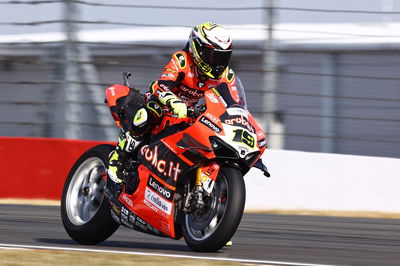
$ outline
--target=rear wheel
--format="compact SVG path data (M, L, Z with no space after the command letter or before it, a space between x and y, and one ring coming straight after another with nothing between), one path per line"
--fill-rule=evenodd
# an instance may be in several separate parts
M67 177L62 194L61 209L61 215L63 224L65 229L71 238L81 244L96 244L105 240L113 234L120 225L112 218L109 202L104 198L104 190L106 186L106 168L108 165L108 155L115 147L111 145L98 145L85 152L75 163Z
M231 238L238 228L243 212L245 201L245 186L243 177L240 171L234 168L222 168L213 189L211 196L204 199L205 207L201 209L197 209L185 215L183 227L183 232L185 240L189 247L195 251L204 252L215 252L224 246Z

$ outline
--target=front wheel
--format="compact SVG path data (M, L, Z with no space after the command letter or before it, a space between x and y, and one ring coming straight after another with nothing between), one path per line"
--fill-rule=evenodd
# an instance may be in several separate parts
M67 177L62 194L61 207L61 216L64 227L70 237L79 243L84 244L96 244L105 240L113 234L120 225L112 218L109 202L104 198L104 190L106 186L106 168L108 164L108 156L115 147L111 145L98 145L85 152L75 163Z
M186 243L192 250L202 252L213 252L217 251L225 245L231 238L238 228L243 213L245 202L245 186L242 173L238 169L232 168L222 168L210 196L205 199L206 204L204 208L195 210L185 215L183 227L183 232Z

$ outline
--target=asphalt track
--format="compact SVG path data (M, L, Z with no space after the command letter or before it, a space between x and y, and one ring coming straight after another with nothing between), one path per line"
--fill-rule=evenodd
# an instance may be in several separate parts
M86 246L80 245L71 240L64 230L60 216L59 207L49 206L14 205L0 204L0 244L10 244L97 249L128 251L134 251L150 253L177 254L191 256L198 256L288 262L294 262L290 265L312 264L319 265L361 265L365 266L400 265L400 220L390 219L347 218L335 217L252 214L245 214L238 230L233 239L233 246L223 249L219 252L210 254L193 252L188 248L183 240L175 240L155 237L141 233L122 227L110 238L101 244L94 246Z

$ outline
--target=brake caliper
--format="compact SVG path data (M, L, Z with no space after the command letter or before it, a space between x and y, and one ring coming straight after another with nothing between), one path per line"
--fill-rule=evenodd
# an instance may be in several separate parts
M196 207L199 208L204 208L205 204L203 198L203 196L210 196L213 190L216 178L217 178L220 167L217 163L213 162L198 168L196 174L196 179L194 191L194 195L196 199Z

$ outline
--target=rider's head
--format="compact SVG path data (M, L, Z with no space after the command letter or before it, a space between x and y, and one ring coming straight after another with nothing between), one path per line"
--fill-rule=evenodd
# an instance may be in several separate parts
M225 70L229 63L232 52L232 40L227 30L220 25L210 22L206 22L193 28L190 34L189 41L189 51L196 65L202 73L211 78L219 78Z

